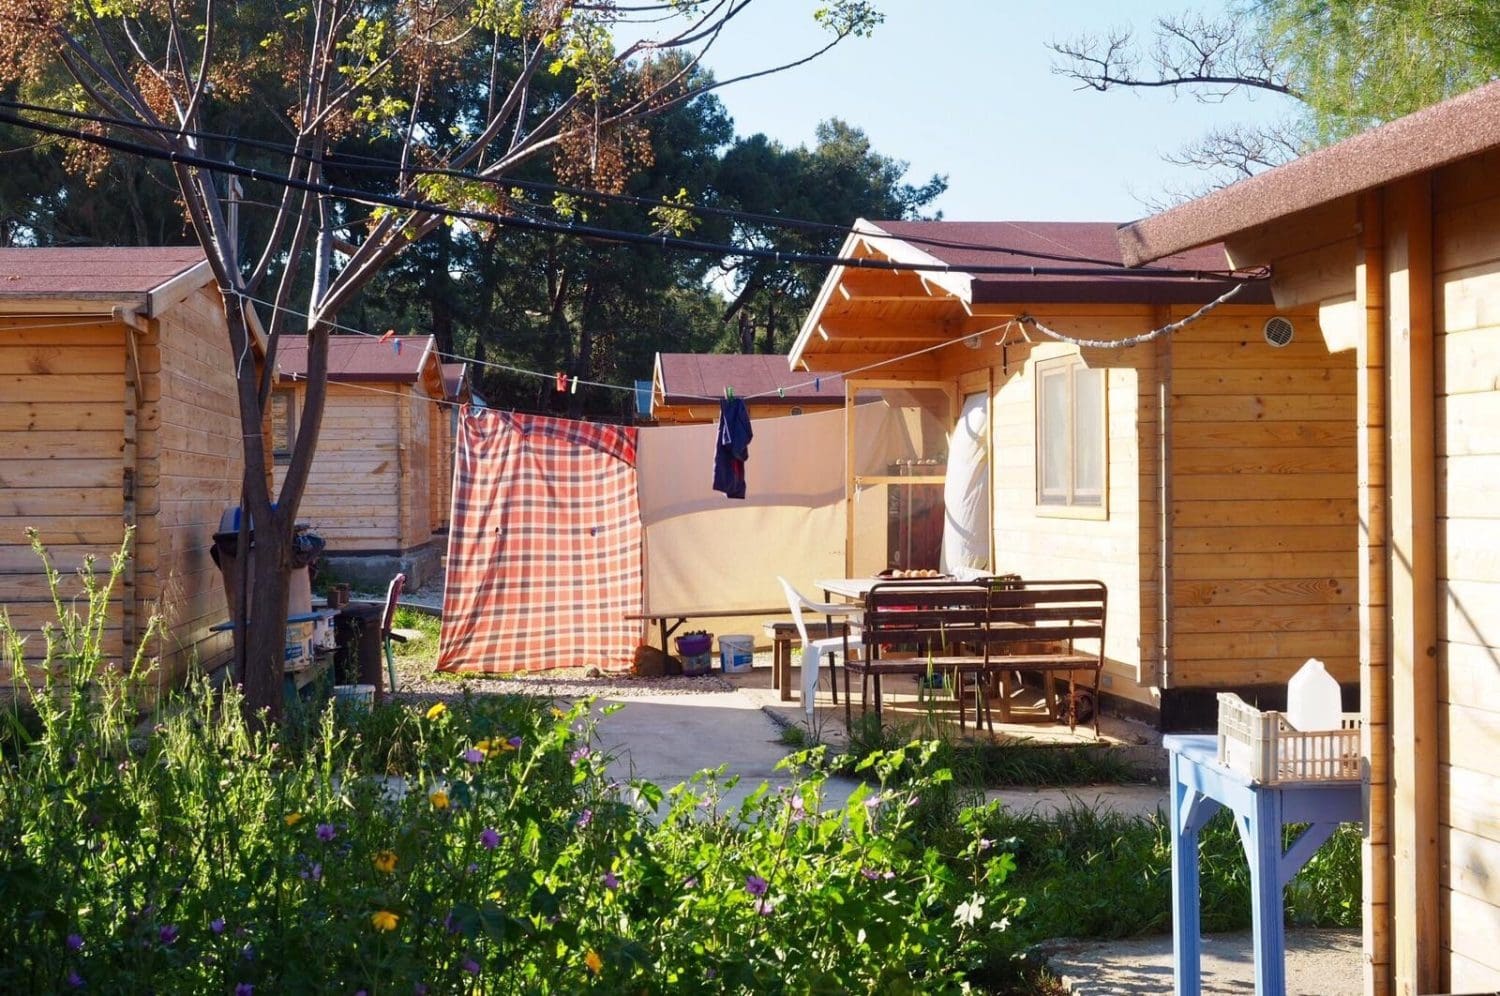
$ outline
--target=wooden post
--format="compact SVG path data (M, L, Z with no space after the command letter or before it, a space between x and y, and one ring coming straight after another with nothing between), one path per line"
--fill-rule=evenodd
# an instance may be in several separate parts
M1149 683L1163 689L1171 687L1171 669L1173 610L1173 537L1172 514L1173 492L1172 348L1174 336L1159 337L1156 344L1157 388L1157 491L1158 511L1157 522L1159 598L1158 615L1158 636L1154 674L1140 674L1141 684ZM1164 307L1153 308L1152 327L1159 328L1172 321L1170 310Z
M854 406L855 385L846 379L844 383L845 399L845 441L846 445L845 462L846 533L845 556L845 577L853 577L854 564L855 516L855 486L854 479L856 472L856 430Z
M137 457L138 441L138 412L142 397L141 377L136 329L122 322L121 329L125 354L125 371L121 481L123 505L122 526L125 531L137 525L137 490L139 486ZM132 545L120 579L121 588L122 644L120 667L123 673L128 673L134 661L138 645L137 574L139 536L132 537Z
M1387 347L1389 492L1390 685L1392 890L1393 960L1395 991L1403 996L1441 991L1438 885L1439 880L1438 827L1437 633L1435 544L1434 369L1432 274L1432 194L1429 174L1394 184L1388 189L1386 208Z
M1359 644L1363 754L1368 759L1367 830L1362 844L1364 992L1369 996L1386 996L1391 987L1390 883L1390 743L1388 631L1386 477L1386 309L1383 204L1381 192L1375 189L1360 196L1361 251L1356 268L1356 299L1366 322L1357 346L1357 404L1359 591Z

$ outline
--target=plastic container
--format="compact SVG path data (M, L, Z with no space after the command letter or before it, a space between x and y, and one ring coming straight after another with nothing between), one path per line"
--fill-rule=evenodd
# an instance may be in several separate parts
M344 708L368 710L372 708L375 694L375 686L368 684L356 684L352 685L334 685L334 695L336 705Z
M713 635L704 633L679 636L674 638L676 648L679 654L685 657L711 654Z
M289 667L295 666L300 667L312 662L314 648L313 639L314 625L312 621L286 624L284 664Z
M1327 673L1323 661L1310 657L1293 676L1288 683L1286 719L1297 731L1306 732L1341 729L1342 695L1337 681Z
M315 649L335 649L337 645L334 621L338 614L337 611L323 611L316 613L317 617L313 625L313 645Z
M1362 778L1361 717L1358 713L1341 714L1339 729L1298 732L1281 712L1272 711L1262 712L1231 693L1218 693L1218 760L1227 767L1245 775L1254 783L1271 785L1298 782L1358 781Z
M707 650L701 653L681 656L683 676L701 676L709 674L712 668L712 653Z
M724 674L744 673L750 671L753 665L753 636L746 634L735 634L718 636L721 669Z

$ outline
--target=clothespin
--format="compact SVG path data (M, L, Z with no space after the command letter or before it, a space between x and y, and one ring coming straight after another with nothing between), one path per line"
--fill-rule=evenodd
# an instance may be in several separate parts
M784 387L778 387L777 391L778 397L784 399L785 397L785 391Z
M815 391L820 392L821 390L821 377L815 377L814 385Z
M559 371L555 373L555 390L560 393L565 392L568 386L568 377L564 372Z
M390 328L385 331L380 337L378 341L383 343L390 341L395 337L396 333L394 329Z
M733 387L725 385L725 396L727 400L732 400L734 396Z
M576 375L572 379L570 393L576 394L578 389L579 379Z
M393 350L396 355L400 355L402 343L400 339L392 339Z

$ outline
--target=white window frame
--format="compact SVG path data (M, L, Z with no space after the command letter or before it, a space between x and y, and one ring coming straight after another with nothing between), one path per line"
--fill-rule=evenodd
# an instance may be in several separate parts
M1109 486L1108 390L1108 370L1089 367L1077 354L1038 362L1035 367L1035 498L1037 515L1042 516L1072 518L1107 519ZM1100 491L1096 494L1078 491L1078 434L1085 428L1078 417L1077 372L1095 371L1100 393L1098 422L1094 427L1100 442L1098 448ZM1046 414L1044 381L1053 376L1065 377L1067 386L1067 424L1059 430L1067 435L1067 462L1064 488L1060 491L1046 489L1046 440L1052 428Z

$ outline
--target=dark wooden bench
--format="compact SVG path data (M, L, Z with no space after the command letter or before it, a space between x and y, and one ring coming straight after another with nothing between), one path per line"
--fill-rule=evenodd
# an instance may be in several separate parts
M1108 590L1097 580L1025 580L1009 577L976 582L892 583L875 585L867 595L863 619L864 659L846 663L846 721L852 719L849 703L851 671L862 675L862 708L866 708L872 684L877 716L881 715L881 677L890 674L951 676L962 694L967 679L987 685L997 679L1002 687L1002 718L1008 718L1009 676L1021 671L1043 671L1049 685L1056 672L1066 672L1068 683L1067 713L1070 729L1076 728L1076 671L1093 671L1094 731L1098 736L1098 687L1103 664ZM993 729L987 695L981 694L976 709L976 727L981 718ZM960 729L965 721L964 694L958 695ZM910 651L910 658L891 658L884 655L891 650ZM1079 641L1096 641L1097 648L1080 649Z

